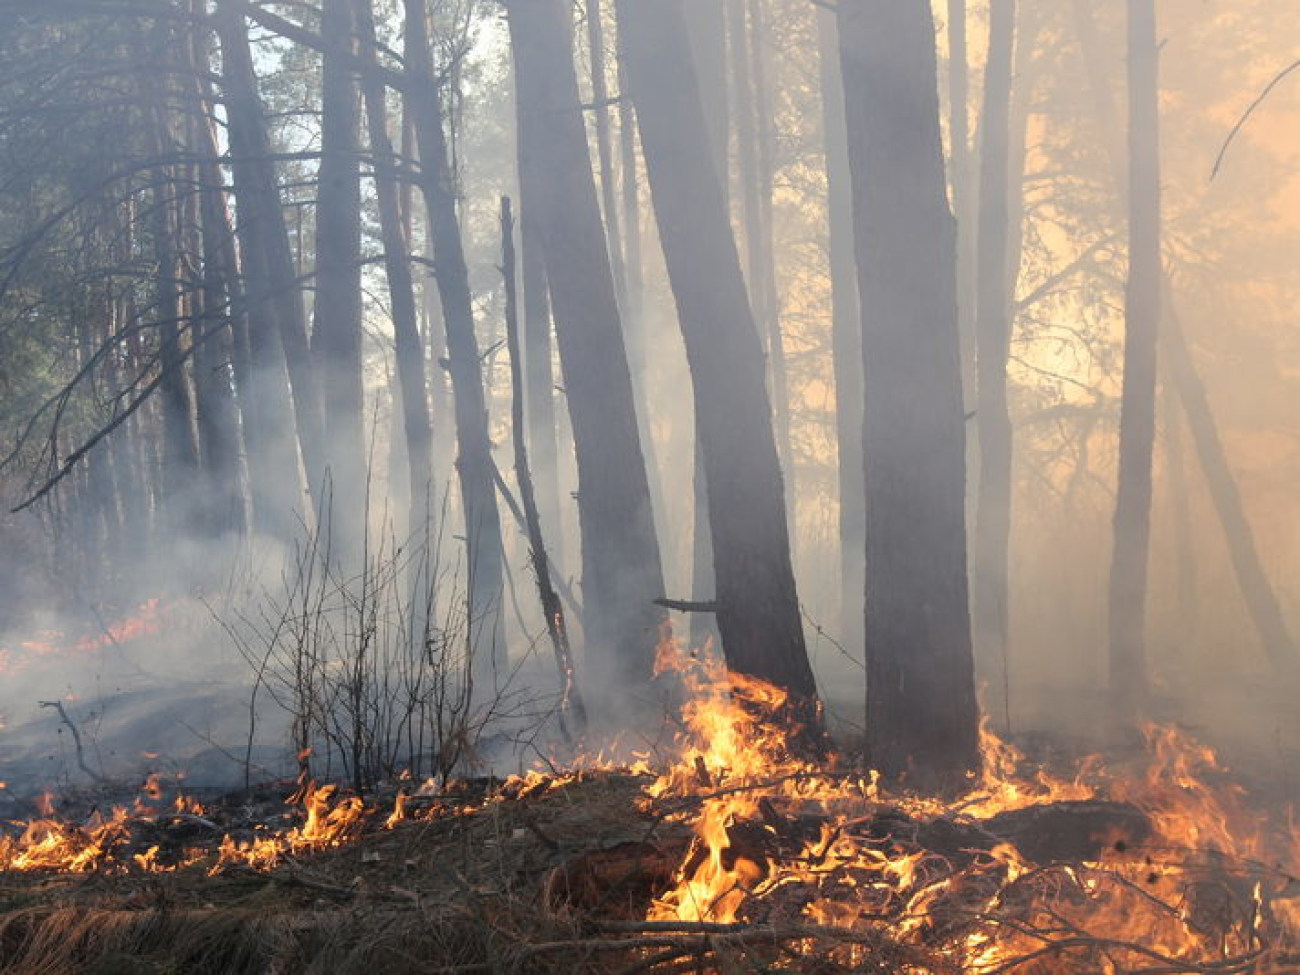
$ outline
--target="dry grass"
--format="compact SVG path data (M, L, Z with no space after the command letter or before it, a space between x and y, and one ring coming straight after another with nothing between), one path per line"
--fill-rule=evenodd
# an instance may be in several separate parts
M618 936L592 938L591 916L635 917L664 876L613 878L602 903L583 884L584 858L649 840L682 849L681 834L636 809L643 779L601 774L525 800L491 802L466 813L450 807L431 819L404 823L391 830L371 830L356 844L286 865L269 874L235 870L210 878L201 867L161 875L63 875L13 874L0 877L0 971L34 975L158 973L321 973L489 972L609 972L638 961L638 946L620 947Z

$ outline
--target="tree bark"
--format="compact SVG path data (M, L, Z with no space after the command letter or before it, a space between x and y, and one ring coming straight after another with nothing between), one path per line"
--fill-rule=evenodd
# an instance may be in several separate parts
M1120 728L1133 728L1146 706L1148 679L1144 629L1148 571L1158 334L1161 280L1157 48L1154 0L1128 0L1129 169L1128 174L1129 267L1125 293L1125 331L1117 496L1114 517L1114 544L1109 582L1109 635L1110 697Z
M594 685L635 692L649 684L661 615L650 602L663 592L662 570L630 372L590 158L572 56L571 28L566 0L509 0L507 6L519 97L520 135L547 191L533 199L545 246L544 254L578 463L579 520L582 548L587 670Z
M707 485L716 582L717 620L727 661L733 670L763 679L788 690L806 722L818 729L815 685L805 646L792 566L780 468L765 385L763 357L710 145L686 35L681 0L618 0L619 24L625 39L630 93L635 102L656 216L690 365Z
M865 390L866 526L867 760L887 778L922 788L959 788L978 763L978 727L968 607L964 497L965 437L957 326L955 228L947 200L940 139L933 22L927 5L878 0L843 0L838 8L860 294L865 296L862 322Z

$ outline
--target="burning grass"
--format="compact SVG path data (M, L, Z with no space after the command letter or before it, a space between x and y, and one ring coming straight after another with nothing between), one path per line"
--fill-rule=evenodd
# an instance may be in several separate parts
M303 788L291 823L270 808L250 817L248 801L163 807L158 799L75 827L46 818L0 842L0 972L540 972L643 973L756 971L962 973L1259 973L1299 971L1300 884L1293 880L1293 831L1265 828L1244 794L1216 767L1213 754L1167 730L1150 731L1148 771L1126 776L1088 764L1078 778L1063 780L1034 769L1008 745L986 738L986 772L963 799L949 804L884 793L870 775L826 771L792 759L762 717L782 704L779 691L734 679L702 661L675 657L688 693L681 754L657 775L605 770L470 784L368 804L328 788Z

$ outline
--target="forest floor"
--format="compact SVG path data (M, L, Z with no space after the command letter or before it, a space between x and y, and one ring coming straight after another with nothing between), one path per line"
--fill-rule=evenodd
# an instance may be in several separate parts
M100 975L295 972L362 973L529 971L600 972L635 971L646 945L636 929L654 893L666 887L689 842L687 828L655 815L641 802L646 776L595 773L561 780L540 779L488 796L484 782L418 804L418 816L385 828L383 815L364 816L341 834L336 848L288 855L269 871L233 863L214 873L218 835L196 835L231 823L274 818L266 793L230 797L199 815L130 820L112 856L88 872L34 871L0 873L0 971L22 973L96 973ZM159 862L186 849L202 851L194 861L171 872L148 872L133 868L134 849L160 845Z
M1103 799L1054 797L984 818L971 816L976 798L941 807L859 793L846 776L808 779L819 795L778 794L771 779L745 815L736 808L726 816L720 869L731 874L714 904L734 895L738 908L723 920L662 919L667 892L691 869L702 877L709 857L699 838L709 804L735 799L745 786L654 795L652 775L603 770L461 782L398 802L395 787L364 804L333 788L285 801L293 782L227 794L198 805L158 787L90 845L85 827L62 836L69 848L48 855L51 866L0 871L0 972L22 975L238 975L264 973L667 975L775 972L1042 975L1103 972L1271 973L1300 971L1293 917L1300 917L1300 882L1267 863L1216 851L1212 837L1171 853L1158 811ZM59 822L93 822L110 799L102 788L61 800L52 814ZM16 865L12 822L0 832L0 867ZM745 877L744 860L763 866Z

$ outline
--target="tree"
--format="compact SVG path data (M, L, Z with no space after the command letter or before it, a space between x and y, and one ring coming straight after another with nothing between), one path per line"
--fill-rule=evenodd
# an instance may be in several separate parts
M792 566L781 473L764 379L764 360L713 156L679 0L619 0L617 11L624 44L629 92L635 104L655 215L686 348L696 406L696 424L705 470L716 585L716 615L723 648L730 668L786 688L802 721L816 728L816 688L805 646Z
M974 635L979 648L1000 663L998 696L1006 705L1008 617L1008 552L1011 527L1013 434L1007 399L1007 367L1011 329L1010 290L1014 280L1008 272L1009 209L1008 200L1009 127L1016 0L993 0L990 12L990 44L985 76L982 114L976 284L977 420L980 461L972 565Z
M967 596L964 490L965 441L957 327L954 221L948 207L940 139L933 23L928 4L843 0L839 7L840 49L844 82L859 288L863 297L863 343L865 387L866 531L867 761L884 775L922 788L957 787L978 764L978 725Z
M733 83L741 210L743 216L745 269L752 313L766 350L769 387L773 405L778 450L793 509L795 475L791 440L789 391L776 290L776 274L771 225L773 181L771 105L768 97L766 44L762 0L727 0L726 10Z
M388 131L388 118L385 88L376 78L367 77L362 84L374 172L374 179L396 347L396 366L409 476L409 503L408 532L421 532L430 508L432 468L432 435L422 341L419 332L409 249L399 204L399 183L395 154ZM356 0L355 15L364 58L373 64L376 39L370 0Z
M1129 265L1125 293L1124 366L1119 445L1119 464L1109 591L1109 649L1111 700L1121 726L1132 726L1145 705L1148 681L1144 636L1152 486L1152 458L1155 430L1156 372L1161 287L1158 62L1154 0L1128 0L1128 32L1129 166L1128 173Z
M329 431L327 449L334 504L328 514L336 547L350 558L358 546L364 512L364 480L366 457L363 418L361 259L361 201L359 171L359 128L358 91L349 58L355 51L353 19L348 0L321 0L322 71L321 96L321 158L317 190L315 256L315 297L311 346L323 396L324 420Z
M831 9L817 11L824 147L826 163L829 267L831 280L832 340L835 386L836 440L838 458L841 636L844 646L859 647L864 643L862 603L864 591L865 511L864 464L862 450L863 406L861 320L853 246L852 196L849 178L843 85L840 73L836 19Z
M503 588L502 545L487 409L468 275L438 86L435 82L425 7L421 0L405 0L405 22L410 54L403 93L414 120L421 164L417 177L425 205L436 280L445 323L458 453L456 463L466 529L469 633L468 646L474 662L476 682L491 684L504 678L505 659L500 628Z
M284 335L301 334L303 309L292 260L244 21L236 4L220 0L216 24L222 52L222 84L225 100L246 295L249 307L248 363L243 401L250 483L256 527L285 539L296 531L292 512L303 506L298 469L298 433L295 429L293 408L299 401L291 396L287 383ZM310 397L304 397L297 413L299 420L312 416ZM304 362L299 361L299 374L305 378Z
M572 32L566 0L509 0L507 7L514 59L522 148L537 168L537 190L530 202L539 223L577 458L587 669L595 686L634 690L645 687L651 676L660 615L652 601L663 593L663 580L646 467L638 430L631 377L588 147L572 54Z

